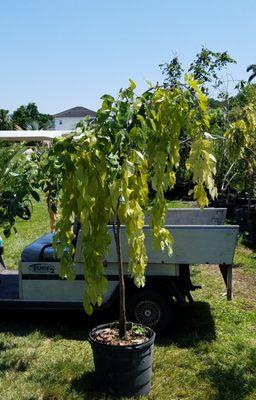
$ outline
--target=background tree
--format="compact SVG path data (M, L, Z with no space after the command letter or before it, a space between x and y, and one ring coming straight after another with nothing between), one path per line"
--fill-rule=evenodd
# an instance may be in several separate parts
M181 81L183 71L184 71L178 57L176 56L174 57L173 57L169 63L160 64L159 66L162 71L164 78L163 84L165 88L174 86L180 83Z
M37 124L39 130L42 129L47 129L51 126L52 116L48 114L43 114L39 112L36 104L34 103L28 103L28 105L27 106L21 105L17 110L13 112L12 117L13 124L21 129L27 129L35 124Z
M195 60L191 64L188 71L194 75L195 79L199 80L203 84L202 89L204 92L209 93L209 87L212 86L216 89L220 87L223 83L223 77L219 74L230 64L236 63L236 61L229 55L227 51L223 52L214 52L204 47L203 47L199 53L197 54Z
M13 124L11 116L9 113L9 111L4 109L0 109L0 130L9 130L13 129Z
M214 52L204 47L203 46L199 53L197 53L194 61L190 65L186 73L192 73L196 80L200 81L201 85L201 90L206 93L209 93L209 88L211 87L218 88L223 84L223 78L220 73L230 64L236 63L236 61L229 55L227 51L223 52ZM183 84L182 80L184 69L178 57L176 56L170 61L160 65L164 78L164 83L165 87L172 86L178 84Z

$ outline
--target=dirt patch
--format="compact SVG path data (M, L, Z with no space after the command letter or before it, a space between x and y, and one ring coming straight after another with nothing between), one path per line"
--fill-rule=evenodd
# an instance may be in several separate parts
M233 291L234 297L240 300L243 300L249 304L247 308L252 309L256 309L256 275L252 274L246 273L240 268L233 268L232 275L233 273ZM224 284L218 265L206 265L202 267L204 268L208 275L216 277L221 280ZM248 248L248 252L251 252Z
M237 249L238 249L239 252L244 254L247 255L254 253L255 252L251 249L247 247L239 245Z
M238 297L242 299L250 301L251 303L250 308L256 309L256 275L248 274L246 274L242 271L237 268L233 269L233 275L234 295L240 296Z

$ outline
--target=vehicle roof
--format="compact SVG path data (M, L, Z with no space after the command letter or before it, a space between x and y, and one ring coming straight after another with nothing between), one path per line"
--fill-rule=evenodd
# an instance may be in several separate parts
M36 141L53 140L54 138L66 136L72 131L62 130L11 130L7 131L0 131L0 141Z

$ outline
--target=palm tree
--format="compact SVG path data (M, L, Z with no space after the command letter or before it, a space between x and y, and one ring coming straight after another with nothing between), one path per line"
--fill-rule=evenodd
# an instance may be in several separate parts
M51 128L52 122L50 120L44 121L46 122L41 122L37 120L34 120L32 121L26 125L26 130L49 130Z
M246 71L248 71L246 72L252 71L252 72L248 80L248 84L249 83L256 77L256 64L251 64L253 65L248 66Z

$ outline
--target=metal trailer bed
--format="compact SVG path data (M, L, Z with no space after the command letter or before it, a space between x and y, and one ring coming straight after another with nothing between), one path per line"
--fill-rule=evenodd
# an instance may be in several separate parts
M193 301L191 291L198 289L191 282L189 264L219 264L227 289L227 300L232 299L232 265L238 234L238 226L224 225L226 210L210 208L202 211L198 209L170 209L167 214L166 223L174 221L176 225L165 225L174 237L173 254L169 256L160 250L153 249L150 227L144 226L145 237L149 261L146 272L146 287L138 290L127 276L128 250L125 232L125 226L121 226L121 239L128 300L133 299L138 299L137 303L131 302L135 308L147 303L155 306L159 295L165 299L169 298L182 305ZM46 234L23 250L18 272L3 269L0 273L0 308L65 309L81 309L84 290L84 282L82 256L81 229L77 233L76 251L74 258L74 267L77 275L75 281L71 282L59 277L60 263L55 257L52 247L52 234ZM118 294L118 272L114 240L112 240L108 257L105 262L105 274L109 283L109 287L103 298L103 306L107 307L114 302ZM146 292L148 297L154 293L153 299L140 300ZM143 309L145 313L153 312L147 304L148 309ZM109 226L109 234L113 235L112 226Z

